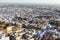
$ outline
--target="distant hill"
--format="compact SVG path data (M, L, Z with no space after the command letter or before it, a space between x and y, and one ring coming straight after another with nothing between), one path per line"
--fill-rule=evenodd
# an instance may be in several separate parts
M0 7L8 7L6 6L11 7L26 7L31 8L42 7L54 7L52 8L56 7L54 8L60 8L60 5L55 5L51 4L53 5L43 4L29 4L17 3L0 3Z

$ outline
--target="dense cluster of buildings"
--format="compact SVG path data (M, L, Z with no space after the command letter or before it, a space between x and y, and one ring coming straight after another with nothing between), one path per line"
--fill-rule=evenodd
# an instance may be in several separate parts
M43 7L35 9L23 7L0 7L0 40L55 40L59 39L60 40L60 10L55 8L47 8Z

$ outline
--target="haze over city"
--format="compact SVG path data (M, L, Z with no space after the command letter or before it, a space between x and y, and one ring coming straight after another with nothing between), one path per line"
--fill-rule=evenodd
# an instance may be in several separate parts
M60 0L0 0L0 3L24 3L35 4L58 4L59 5L60 4Z

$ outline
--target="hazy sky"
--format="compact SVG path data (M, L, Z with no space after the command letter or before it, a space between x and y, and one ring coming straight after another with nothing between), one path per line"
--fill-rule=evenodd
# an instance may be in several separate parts
M60 0L0 0L1 3L33 3L33 4L35 3L42 4L40 3L45 4L60 4Z

